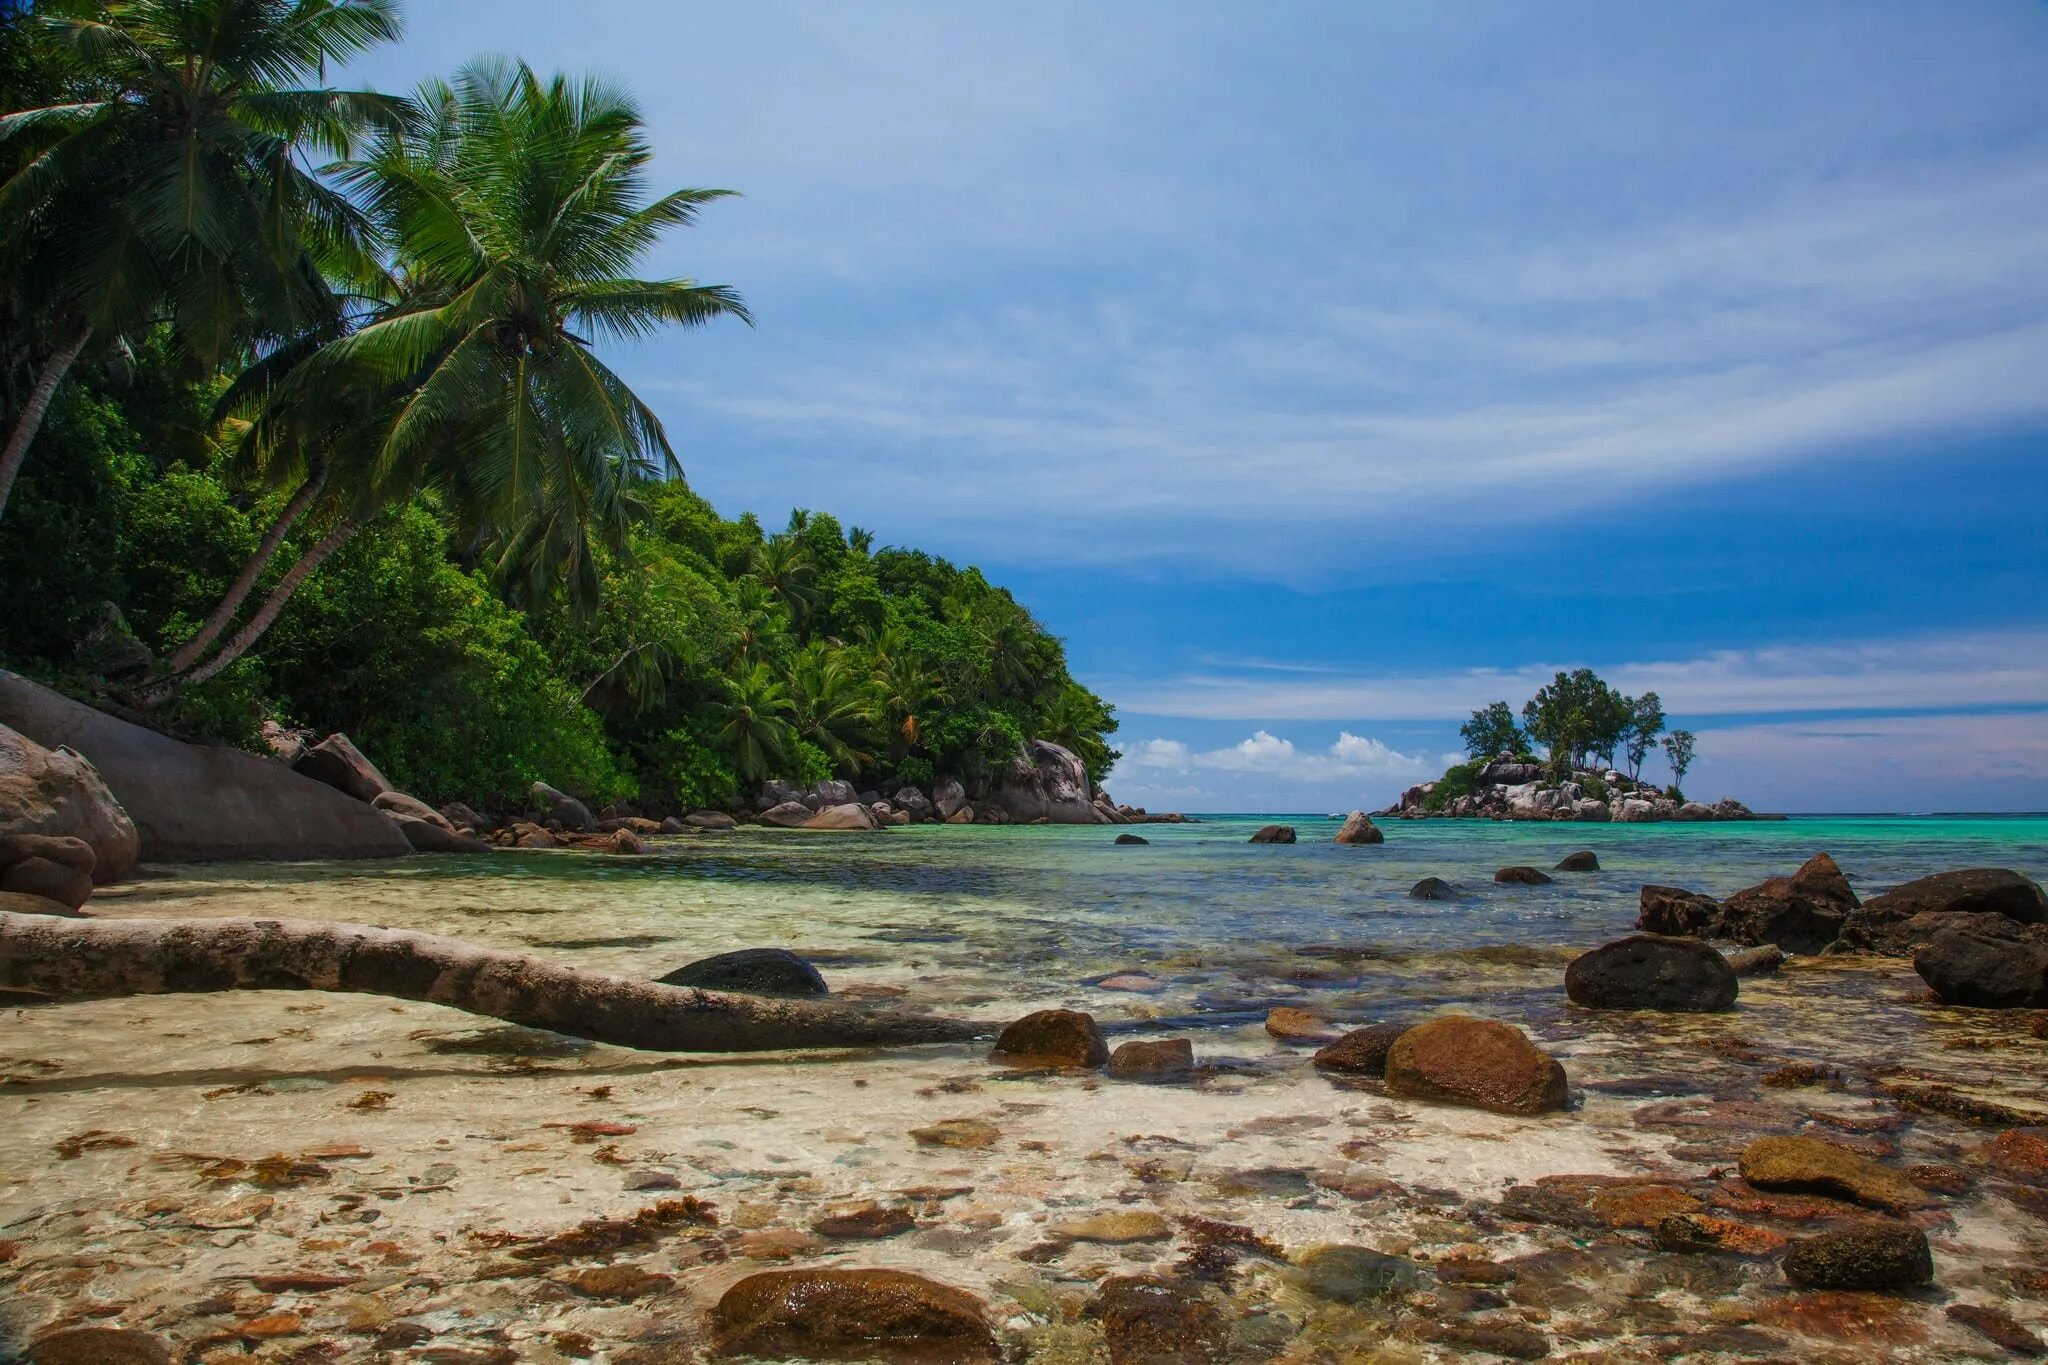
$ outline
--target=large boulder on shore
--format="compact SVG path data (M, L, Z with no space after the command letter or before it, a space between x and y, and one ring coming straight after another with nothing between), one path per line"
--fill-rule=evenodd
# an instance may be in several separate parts
M1061 824L1103 824L1112 822L1094 805L1087 769L1078 756L1062 746L1045 740L1030 740L999 774L988 800L1020 824L1038 820Z
M0 723L0 835L80 840L91 851L92 863L85 869L93 882L103 885L129 874L138 858L139 836L136 827L93 764L78 753L64 748L49 748L12 728ZM23 852L20 857L43 856L48 850ZM0 672L0 681L15 676Z
M86 758L132 825L142 860L168 862L392 857L412 851L402 834L381 812L267 758L229 748L187 744L122 720L65 697L13 673L0 670L0 724L49 749L64 744ZM139 855L104 822L84 828L45 831L76 834L94 846L101 881L125 874Z
M873 831L882 828L881 823L869 809L854 801L822 808L803 821L802 828L817 830L852 831Z
M983 1362L998 1359L997 1345L980 1300L965 1291L902 1270L854 1268L807 1268L761 1272L743 1278L722 1294L711 1315L721 1354L784 1359L895 1359L903 1355L936 1361Z
M1054 1009L1037 1011L1007 1025L999 1034L990 1059L1009 1066L1090 1069L1100 1068L1108 1059L1108 1050L1093 1016L1085 1012Z
M1606 944L1575 959L1566 969L1566 994L1573 1003L1594 1009L1684 1012L1717 1012L1733 1008L1739 988L1735 972L1722 954L1698 939L1639 934Z
M1944 1004L2000 1008L2048 1006L2048 935L2038 926L2023 925L1999 915L1961 914L1940 917L1948 922L1934 932L1913 956L1914 969Z
M1388 1093L1407 1098L1432 1100L1510 1114L1533 1115L1564 1108L1568 1093L1567 1077L1562 1065L1535 1046L1520 1029L1494 1021L1454 1015L1430 1020L1405 1031L1394 1041L1384 1061Z
M1674 887L1646 884L1640 890L1637 928L1647 933L1667 936L1708 937L1718 928L1721 912L1720 903L1709 896Z
M372 803L380 796L394 790L393 785L345 734L335 733L301 751L291 765L295 772L331 787L361 802Z
M1333 841L1341 845L1367 845L1384 843L1384 834L1374 824L1369 814L1362 811L1351 811Z
M1996 914L2023 924L2048 923L2048 897L2037 883L2017 872L1998 868L1972 868L1938 873L1911 881L1864 902L1857 919L1873 921L1899 921L1924 913L1963 913Z
M968 797L962 785L954 778L941 778L933 787L931 798L938 819L950 823L959 812L968 809Z
M532 784L530 794L535 804L543 813L544 819L557 825L564 830L580 833L595 832L595 821L585 803L543 782L537 781Z
M57 902L70 911L77 911L93 895L96 856L90 846L77 837L28 834L0 835L0 891Z
M1747 945L1774 943L1792 953L1817 953L1835 940L1860 903L1844 874L1828 853L1816 853L1791 876L1773 878L1734 894L1723 904L1716 935Z

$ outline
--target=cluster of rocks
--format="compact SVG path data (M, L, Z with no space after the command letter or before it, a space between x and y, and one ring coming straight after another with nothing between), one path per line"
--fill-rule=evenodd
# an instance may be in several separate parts
M1492 759L1479 773L1474 790L1430 807L1439 781L1422 783L1405 790L1397 803L1378 814L1401 819L1458 818L1638 823L1735 821L1780 818L1755 814L1741 802L1729 797L1712 804L1690 801L1680 802L1646 784L1640 784L1615 771L1578 771L1567 781L1553 781L1545 764L1509 757Z
M832 779L801 787L777 780L764 783L754 802L754 819L761 824L790 829L865 830L921 823L1002 825L1013 824L1081 824L1114 825L1186 822L1179 813L1152 814L1140 808L1116 804L1106 791L1089 780L1083 761L1063 746L1040 740L1028 743L993 779L968 785L952 777L941 777L926 790L908 782L859 791L848 781Z
M1997 1007L2048 1007L2048 898L2037 883L2010 869L1980 868L1942 872L1911 881L1864 902L1831 856L1817 853L1790 876L1771 878L1722 900L1669 886L1645 885L1640 892L1639 927L1653 933L1776 947L1795 953L1868 953L1913 958L1916 970L1944 1003Z

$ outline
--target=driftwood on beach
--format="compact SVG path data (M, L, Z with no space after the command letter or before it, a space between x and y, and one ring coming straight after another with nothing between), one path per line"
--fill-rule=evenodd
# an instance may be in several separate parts
M242 990L312 990L376 994L436 1004L516 1024L631 1048L666 1051L724 1052L933 1043L968 1039L981 1030L965 1020L816 1002L785 1001L667 986L567 967L544 959L438 936L349 923L241 918L170 920L77 919L0 912L0 990L55 1003L144 995Z

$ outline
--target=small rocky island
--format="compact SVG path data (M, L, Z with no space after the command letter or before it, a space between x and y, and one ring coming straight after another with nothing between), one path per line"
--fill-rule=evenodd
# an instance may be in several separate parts
M1460 732L1470 761L1452 766L1439 779L1409 788L1396 804L1378 814L1407 819L1430 817L1640 823L1671 821L1695 822L1764 819L1738 800L1725 797L1711 804L1686 799L1681 789L1696 752L1696 735L1685 729L1668 730L1660 697L1653 690L1634 697L1623 695L1587 668L1559 673L1516 713L1502 700L1475 710ZM1662 788L1643 780L1643 764L1660 753L1670 769L1670 783Z

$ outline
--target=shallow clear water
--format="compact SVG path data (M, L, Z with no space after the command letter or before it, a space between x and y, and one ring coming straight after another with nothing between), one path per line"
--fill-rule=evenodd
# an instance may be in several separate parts
M645 978L730 947L783 944L811 955L844 998L964 1013L994 1024L1051 1005L1088 1009L1118 1036L1191 1036L1199 1071L1171 1086L1000 1071L976 1044L864 1054L668 1057L583 1045L420 1004L292 993L175 997L5 1010L0 1038L0 1342L83 1320L136 1325L219 1359L397 1359L389 1332L452 1360L690 1360L705 1344L705 1312L729 1284L770 1264L909 1268L981 1294L1010 1347L1034 1362L1101 1362L1102 1330L1083 1306L1106 1275L1180 1272L1196 1216L1242 1224L1281 1249L1204 1288L1229 1319L1233 1361L1403 1362L1468 1358L1443 1329L1519 1327L1597 1359L1955 1360L1984 1357L1985 1342L1943 1316L1950 1303L2001 1305L2038 1331L2048 1316L2048 1194L1988 1176L1979 1153L1992 1129L1900 1106L1886 1082L1923 1080L2048 1116L2048 1043L2037 1012L1936 1009L1905 962L1814 958L1744 984L1738 1010L1721 1016L1606 1015L1565 1006L1562 969L1573 953L1631 930L1644 881L1725 894L1829 850L1865 896L1932 871L1983 864L2048 875L2048 818L1816 818L1742 825L1589 826L1387 821L1385 845L1338 848L1324 816L1257 817L1141 828L1149 847L1118 847L1105 827L925 827L854 836L753 830L659 841L649 857L543 852L369 863L166 868L94 900L99 915L264 915L364 921L439 932ZM1898 1166L1933 1162L1965 1182L1919 1218L1935 1245L1937 1286L1902 1298L1791 1294L1772 1260L1662 1255L1626 1211L1554 1225L1503 1196L1544 1181L1581 1200L1588 1182L1624 1180L1795 1236L1855 1214L1757 1200L1725 1175L1751 1137L1790 1131L1842 1140ZM1457 1009L1518 1022L1567 1066L1574 1107L1535 1119L1388 1099L1377 1082L1326 1076L1262 1028L1265 1009L1283 1002L1347 1023ZM711 1200L721 1223L609 1257L673 1281L630 1303L572 1287L586 1261L508 1265L502 1249L678 1194ZM1418 1288L1395 1302L1348 1306L1304 1290L1294 1263L1330 1243L1413 1257ZM811 1232L820 1213L869 1199L915 1211L913 1231L874 1243ZM1495 1303L1433 1283L1431 1260L1475 1255L1513 1268ZM1137 1211L1167 1219L1159 1237L1105 1245L1060 1234L1063 1220ZM1491 882L1501 865L1549 867L1578 847L1596 850L1603 870L1528 888ZM970 1118L1001 1134L984 1150L920 1145L912 1128ZM1270 819L1296 825L1303 843L1252 847L1249 833ZM1453 903L1407 898L1424 875L1458 886ZM266 1288L279 1268L336 1282ZM1101 978L1136 972L1146 989L1112 989ZM570 1126L593 1118L616 1125L600 1140Z

